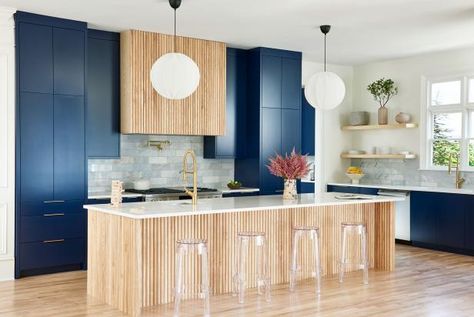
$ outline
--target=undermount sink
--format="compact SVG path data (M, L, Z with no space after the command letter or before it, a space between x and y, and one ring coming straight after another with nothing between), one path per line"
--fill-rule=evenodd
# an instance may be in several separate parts
M335 196L336 199L347 200L369 200L373 199L373 197L357 194L341 194Z

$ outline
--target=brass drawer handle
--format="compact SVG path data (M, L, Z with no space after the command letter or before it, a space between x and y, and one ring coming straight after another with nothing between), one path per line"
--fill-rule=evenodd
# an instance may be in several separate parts
M54 240L44 240L43 243L56 243L63 242L66 240L64 239L56 239Z
M43 202L46 204L57 203L63 203L66 201L62 200L47 200Z
M44 217L54 217L63 216L66 214L62 213L49 213L47 214L43 214Z

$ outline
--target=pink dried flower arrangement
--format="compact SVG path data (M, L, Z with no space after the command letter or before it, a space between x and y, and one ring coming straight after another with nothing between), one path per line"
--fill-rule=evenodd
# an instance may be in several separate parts
M269 163L267 166L271 174L286 179L300 179L306 176L309 172L310 167L307 160L307 155L303 155L296 153L294 147L290 155L286 153L284 157L278 154L274 157L269 158Z

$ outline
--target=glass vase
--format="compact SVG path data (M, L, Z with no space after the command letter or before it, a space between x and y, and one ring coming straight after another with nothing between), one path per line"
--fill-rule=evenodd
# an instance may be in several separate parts
M296 200L297 198L297 183L296 179L285 179L284 182L284 186L283 199L286 200Z

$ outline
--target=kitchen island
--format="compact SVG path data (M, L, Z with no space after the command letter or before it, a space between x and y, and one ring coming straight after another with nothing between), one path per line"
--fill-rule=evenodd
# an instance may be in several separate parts
M206 199L199 200L195 207L187 201L175 201L128 203L118 207L107 205L87 205L88 213L88 294L131 315L140 315L141 308L167 303L173 300L175 250L175 241L184 238L199 238L208 240L211 290L212 294L222 294L231 292L232 265L236 254L234 243L238 231L264 231L267 237L270 257L270 275L272 284L288 283L292 227L296 225L314 225L320 228L322 270L324 275L337 274L340 249L340 226L342 222L363 222L367 225L370 269L390 271L394 269L395 259L394 217L394 202L402 198L374 196L361 200L337 199L338 193L323 193L318 195L310 194L299 195L298 201L284 201L281 196L264 196ZM185 284L198 286L201 275L186 271ZM302 264L310 262L309 246L307 251L300 252ZM249 287L256 287L254 280L247 280ZM301 278L310 278L312 273L303 273ZM351 256L358 257L356 250Z

